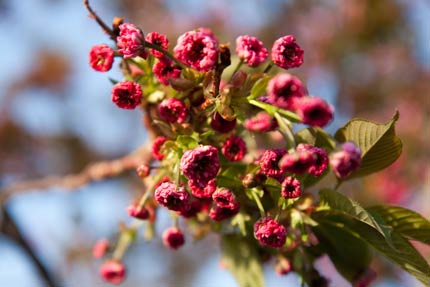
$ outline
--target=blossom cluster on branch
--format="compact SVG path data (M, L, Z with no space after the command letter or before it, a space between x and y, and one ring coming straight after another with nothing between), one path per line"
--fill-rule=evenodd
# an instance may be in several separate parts
M304 61L304 52L293 35L282 36L273 43L270 52L258 38L250 35L239 35L235 42L235 55L231 52L230 45L221 43L217 36L208 28L198 28L180 35L173 48L166 36L158 32L145 33L134 24L115 21L112 31L115 41L113 48L104 44L94 45L89 54L90 67L99 72L109 71L115 61L119 61L125 78L121 81L114 81L111 97L113 103L121 109L140 108L149 119L147 128L156 131L152 146L153 162L143 162L136 170L138 176L145 180L149 178L153 184L145 186L143 194L127 208L129 216L135 219L132 225L122 228L119 241L111 246L103 240L95 245L96 257L110 257L101 265L100 273L103 279L112 283L122 283L126 272L122 260L125 252L144 222L149 229L153 229L158 208L167 209L171 215L173 225L163 232L162 241L167 248L176 250L186 243L187 232L196 239L210 232L218 233L223 239L223 264L236 275L240 255L228 252L229 237L235 236L233 243L249 249L260 264L270 257L276 258L275 271L283 275L295 270L309 286L327 286L328 280L320 275L313 265L316 259L326 253L335 261L331 234L341 233L336 240L365 241L364 249L373 243L365 237L356 236L358 228L372 228L371 232L380 232L382 223L377 221L356 203L336 190L342 182L383 169L397 159L401 149L401 142L394 134L394 125L398 115L386 124L378 124L357 119L350 121L333 136L323 129L334 119L334 108L321 98L309 95L306 87L300 79L287 70L301 66ZM358 286L366 286L374 276L368 261L361 261L339 272ZM320 188L320 200L308 190L326 177L336 179L335 188ZM356 227L347 220L355 220L367 226ZM338 224L351 225L345 232ZM225 70L233 62L238 62L233 69ZM299 124L306 127L300 130L294 128ZM256 281L254 286L262 286Z

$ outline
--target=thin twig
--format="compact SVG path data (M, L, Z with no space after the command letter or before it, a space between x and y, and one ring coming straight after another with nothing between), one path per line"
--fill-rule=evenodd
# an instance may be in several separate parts
M17 244L26 252L29 257L29 259L35 266L37 271L41 278L45 283L49 287L55 287L59 286L54 279L51 273L47 270L24 237L14 220L7 210L5 206L0 207L1 211L1 216L2 220L0 228L0 232L6 235Z
M92 8L89 3L89 0L85 0L83 1L86 8L89 12L90 13L90 17L96 21L106 34L108 34L112 40L116 41L116 35L114 31L110 28L104 22L96 13Z

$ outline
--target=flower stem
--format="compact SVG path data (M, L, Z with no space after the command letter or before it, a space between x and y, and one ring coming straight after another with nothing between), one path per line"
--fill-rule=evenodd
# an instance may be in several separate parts
M273 66L273 62L270 62L266 67L263 72L264 73L268 73L271 69Z
M160 52L165 56L169 58L174 61L177 65L183 69L184 69L188 68L176 58L169 52L161 47L157 45L154 45L154 44L147 41L145 41L145 46L152 49L156 50Z
M255 192L252 192L252 196L253 196L255 203L256 201L257 206L259 209L261 217L263 218L265 217L265 213L264 208L261 202L259 197L258 196Z
M290 122L286 119L281 117L279 113L275 112L275 117L278 123L280 129L286 141L288 150L289 149L293 149L295 146L295 142L294 135L291 129L291 125L288 125L286 121Z
M167 172L163 169L162 168L154 178L150 186L146 189L144 193L140 199L138 205L140 208L144 206L146 201L151 193L155 186L159 181L166 173Z
M121 233L120 238L116 247L111 258L117 261L121 261L121 260L129 246L132 243L134 236L135 229L128 229L126 230L125 230Z

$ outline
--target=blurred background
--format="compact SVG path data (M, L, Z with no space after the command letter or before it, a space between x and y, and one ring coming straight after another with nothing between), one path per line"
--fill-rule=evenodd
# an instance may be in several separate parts
M310 93L324 98L337 108L336 118L328 128L333 132L354 115L381 122L387 122L397 109L400 113L397 131L404 144L404 152L400 159L387 170L345 187L344 191L348 192L365 206L381 202L413 208L429 219L430 211L429 127L430 65L430 2L426 0L289 0L217 0L209 1L187 0L92 0L91 5L108 24L116 15L143 28L144 33L155 31L168 35L172 46L181 33L199 27L211 27L222 42L234 43L236 37L243 34L258 36L269 49L275 39L292 33L305 51L305 61L302 67L291 71L305 82ZM118 109L110 100L111 84L107 78L122 79L118 65L106 74L94 72L88 65L88 52L91 46L101 43L112 44L96 23L89 18L81 0L0 0L0 189L23 180L78 172L92 161L112 159L125 155L146 141L147 133L141 125L141 112ZM16 195L7 201L7 210L36 256L62 286L105 286L98 276L98 262L91 258L91 247L98 238L111 238L117 230L119 221L129 222L125 209L140 188L136 175L130 174L119 178L91 184L71 192L56 188L37 190ZM185 247L175 252L164 249L159 239L150 243L140 240L124 258L129 270L128 280L122 286L236 286L230 274L219 266L218 238L212 236L193 244L190 238ZM26 287L43 286L38 271L25 250L13 237L0 234L0 286ZM380 276L372 286L420 286L412 277L386 262L377 260L372 264ZM271 262L265 268L267 286L297 286L299 281L293 274L282 277L276 276ZM337 275L328 259L323 258L318 262L319 271L331 279L333 286L348 286L347 282ZM160 212L157 224L157 237L168 224L167 215ZM427 246L417 246L428 259L430 254Z

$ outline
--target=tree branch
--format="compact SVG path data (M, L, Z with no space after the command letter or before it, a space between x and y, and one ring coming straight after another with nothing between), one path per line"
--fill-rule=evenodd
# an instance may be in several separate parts
M55 287L59 286L54 279L54 278L45 267L35 253L31 247L25 239L14 220L7 210L5 206L0 207L1 211L1 216L2 220L0 228L0 232L6 235L23 249L27 253L29 260L33 263L36 268L38 273L43 281L45 282L47 287Z
M140 164L145 163L149 164L152 160L152 152L148 144L147 144L140 147L131 153L121 158L110 161L103 161L90 164L80 172L76 174L71 174L63 176L50 176L38 179L24 181L15 183L5 188L0 190L0 204L3 205L12 195L32 190L41 190L53 187L59 187L72 190L87 184L93 181L98 181L112 177L117 176L126 171L135 169Z

